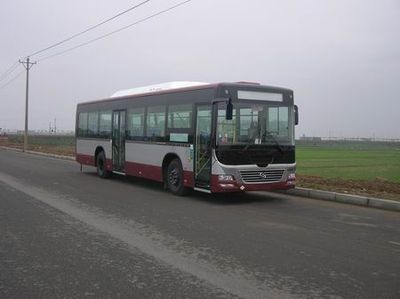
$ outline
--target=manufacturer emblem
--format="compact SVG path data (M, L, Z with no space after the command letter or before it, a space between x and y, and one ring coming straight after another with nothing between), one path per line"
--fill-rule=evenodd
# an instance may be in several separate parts
M265 172L261 172L260 171L259 176L265 179L267 178L267 173Z

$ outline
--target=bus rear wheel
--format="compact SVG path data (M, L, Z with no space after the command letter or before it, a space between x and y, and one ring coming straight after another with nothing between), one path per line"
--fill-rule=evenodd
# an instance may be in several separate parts
M183 170L182 165L179 159L175 158L169 163L167 171L166 181L168 189L175 195L181 196L186 194L188 189L184 187Z
M102 151L97 155L96 159L97 171L98 176L102 178L107 178L110 176L110 172L106 169L106 160L105 156L104 151Z

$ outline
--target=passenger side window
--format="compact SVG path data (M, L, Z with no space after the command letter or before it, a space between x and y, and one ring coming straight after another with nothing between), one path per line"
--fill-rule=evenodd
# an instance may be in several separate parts
M79 113L78 130L78 136L83 137L87 135L88 123L88 113Z
M88 136L92 136L93 137L98 135L98 116L99 116L98 112L89 112L88 115Z
M137 140L142 138L144 134L144 113L145 109L143 108L135 108L133 109L129 109L128 111L127 130L128 138L133 139L137 139Z
M165 106L154 106L152 107L148 107L147 114L147 119L146 123L147 125L146 136L155 139L157 139L157 137L164 137L165 135L165 123L166 117Z
M111 116L111 111L101 111L99 117L99 133L101 137L104 137L111 138L111 123L112 125Z
M192 105L190 104L186 104L182 105L170 105L168 109L168 128L179 129L188 129L191 127L192 121Z

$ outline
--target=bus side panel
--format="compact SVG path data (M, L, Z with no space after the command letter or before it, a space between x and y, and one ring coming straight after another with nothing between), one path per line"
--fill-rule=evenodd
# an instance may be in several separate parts
M111 154L111 143L109 140L101 139L97 139L77 138L76 143L76 161L82 164L88 165L95 166L95 152L97 147L100 146L104 149L106 157L106 161L107 169L111 170L112 165Z
M129 162L127 161L125 165L125 172L127 175L140 177L160 182L162 181L162 171L160 166L157 166L144 164L133 162Z
M175 154L180 158L184 173L184 183L186 187L194 187L193 170L193 161L191 157L189 146L172 145L137 142L126 142L126 174L151 179L159 182L163 181L162 172L162 163L165 156L171 153Z

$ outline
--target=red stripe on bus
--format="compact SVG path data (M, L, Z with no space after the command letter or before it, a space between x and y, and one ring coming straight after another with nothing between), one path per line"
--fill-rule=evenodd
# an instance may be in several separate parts
M125 165L125 173L128 175L134 176L141 177L157 181L162 182L162 172L161 167L143 164L131 162L126 162Z
M132 162L126 162L125 167L125 173L128 175L140 177L153 180L160 182L163 182L162 171L162 166L155 166L144 164ZM185 187L194 187L193 172L189 171L184 171L184 183Z
M93 166L95 166L95 161L94 156L81 154L76 154L76 161L81 164Z
M164 181L163 180L162 173L162 168L159 166L155 166L144 164L132 162L125 162L125 173L128 175L140 177L153 180L160 182ZM76 154L76 161L82 164L91 166L95 166L95 160L94 156L87 155L81 154ZM189 171L184 171L184 183L185 187L189 187L193 188L194 186L193 172ZM106 159L106 167L108 171L112 171L112 159Z
M96 166L94 156L81 154L76 154L76 161L79 163L86 165L92 166ZM110 159L106 159L106 168L108 171L112 171L112 160Z

